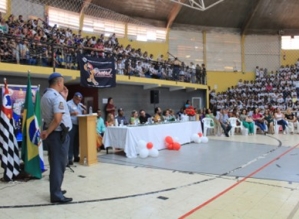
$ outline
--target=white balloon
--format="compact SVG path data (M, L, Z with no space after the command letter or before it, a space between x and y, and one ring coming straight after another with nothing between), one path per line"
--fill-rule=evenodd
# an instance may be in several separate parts
M159 153L159 151L155 148L153 148L149 150L149 156L154 157L158 157Z
M145 158L148 157L149 153L149 150L146 148L144 148L140 150L139 155L141 158Z
M144 149L142 148L146 148L146 146L147 142L143 140L139 140L138 142L138 146L139 150Z
M205 136L201 138L202 143L207 143L209 141L208 137L205 137Z
M199 135L195 141L197 143L201 143L202 142L202 138L200 138Z
M196 141L199 137L197 133L193 134L191 137L191 141L196 142Z

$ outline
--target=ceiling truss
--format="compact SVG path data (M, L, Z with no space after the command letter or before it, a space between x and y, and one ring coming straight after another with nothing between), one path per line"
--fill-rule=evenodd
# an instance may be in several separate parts
M171 0L169 1L174 2L181 5L197 10L202 11L204 11L210 8L215 6L220 3L224 1L225 0L219 0L214 3L207 6L205 3L205 0L186 0L188 1L180 0Z

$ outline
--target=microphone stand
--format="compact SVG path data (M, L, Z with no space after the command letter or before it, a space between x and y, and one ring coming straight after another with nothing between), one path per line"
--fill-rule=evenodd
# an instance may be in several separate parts
M69 164L68 163L66 167L70 169L70 171L74 173L75 172Z

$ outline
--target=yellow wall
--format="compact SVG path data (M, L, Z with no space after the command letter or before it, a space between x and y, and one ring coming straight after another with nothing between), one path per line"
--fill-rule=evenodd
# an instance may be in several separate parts
M252 72L243 73L239 72L207 72L207 83L210 88L213 89L217 92L221 92L226 91L229 87L234 86L236 86L239 80L242 79L243 81L246 80L254 80L255 78L255 74ZM215 89L215 85L217 88Z
M297 61L299 57L299 50L281 50L281 55L280 57L281 65L285 65L289 64L287 65L295 64Z

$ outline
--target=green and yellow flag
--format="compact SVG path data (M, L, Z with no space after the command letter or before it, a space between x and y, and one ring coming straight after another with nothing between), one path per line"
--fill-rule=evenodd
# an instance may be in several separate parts
M30 77L30 74L28 74L27 88L26 93L26 97L24 107L23 120L22 131L23 135L22 146L22 158L24 162L25 172L33 177L38 179L42 178L42 174L40 162L39 150L40 142L41 144L40 137L40 129L38 120L35 114L33 102L32 97L33 97L32 93Z

